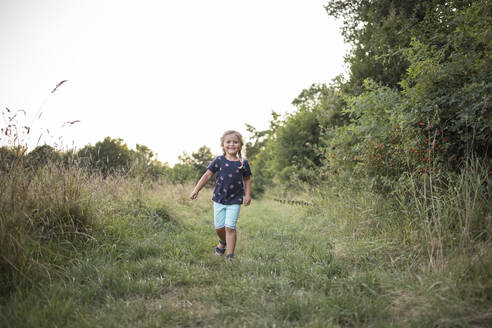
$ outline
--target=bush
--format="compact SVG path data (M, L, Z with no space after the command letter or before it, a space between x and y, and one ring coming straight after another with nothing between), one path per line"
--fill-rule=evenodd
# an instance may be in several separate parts
M103 141L97 142L94 146L88 145L78 151L77 155L80 159L82 164L95 172L101 173L102 175L106 177L111 174L116 173L127 172L131 165L131 152L121 138L113 139L107 136Z
M45 145L37 147L26 155L24 161L26 166L28 166L34 169L40 168L49 164L56 164L62 162L62 154L49 145Z

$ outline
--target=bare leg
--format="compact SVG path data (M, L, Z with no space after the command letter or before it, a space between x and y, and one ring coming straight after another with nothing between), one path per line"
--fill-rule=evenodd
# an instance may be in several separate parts
M216 233L220 240L226 242L226 232L225 227L217 229L216 228ZM217 246L218 247L221 249L223 249L225 246L219 243Z
M225 228L226 237L227 249L227 254L234 254L235 247L237 235L235 229Z

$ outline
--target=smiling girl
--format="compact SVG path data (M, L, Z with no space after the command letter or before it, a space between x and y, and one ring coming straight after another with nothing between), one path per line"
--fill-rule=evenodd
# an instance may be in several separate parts
M241 135L238 131L229 130L224 133L221 138L221 146L223 151L223 155L217 157L212 161L203 175L190 195L192 200L197 198L199 192L211 177L216 173L216 183L212 199L214 203L214 223L216 232L219 238L219 243L215 249L216 255L222 255L227 251L226 259L233 259L237 236L236 231L236 225L241 204L248 206L251 202L251 170L248 161L242 158L241 151L244 143Z

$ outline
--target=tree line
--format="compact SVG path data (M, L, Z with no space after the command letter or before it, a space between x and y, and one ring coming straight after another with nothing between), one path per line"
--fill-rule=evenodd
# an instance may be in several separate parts
M492 87L492 28L492 5L491 1L435 0L430 1L358 0L346 1L330 0L325 7L327 13L343 22L342 35L352 47L345 60L349 68L346 76L339 76L329 84L314 84L301 92L292 102L297 111L282 118L273 111L269 129L261 131L247 125L251 137L246 148L255 178L254 191L258 195L271 185L278 184L289 186L299 182L314 184L330 176L345 177L347 181L364 179L377 191L389 191L396 182L409 176L423 175L439 177L445 172L455 172L472 158L480 158L489 164L492 126L490 103Z
M492 87L491 29L492 21L492 3L485 0L433 0L429 1L361 0L329 0L325 7L327 14L340 20L343 24L341 30L344 38L352 47L345 60L348 65L347 76L339 76L329 83L314 84L304 90L291 102L297 109L283 118L273 110L268 129L260 131L247 124L249 139L245 147L254 175L253 193L258 197L268 188L276 184L288 187L301 183L315 184L334 175L356 181L365 178L375 190L386 191L397 181L411 175L425 175L442 176L444 172L455 172L472 157L489 160L492 126L490 103ZM76 161L85 167L105 175L117 172L155 178L165 176L175 184L198 179L213 158L210 148L204 146L193 153L180 156L180 162L172 167L157 160L154 153L145 145L137 145L135 150L129 149L123 140L108 137L94 145L88 145L77 151L61 152L47 145L41 146L26 154L25 149L4 147L0 149L1 168L5 170L11 163L22 159L24 164L33 167L44 165L49 160L67 164Z
M154 180L164 178L173 183L182 183L197 180L213 158L211 151L207 146L200 147L197 151L190 154L184 153L179 157L179 162L172 167L158 160L155 153L147 146L137 144L135 149L130 149L121 138L107 137L103 140L98 142L94 145L89 144L78 150L61 151L49 145L40 145L28 153L26 147L21 146L13 147L0 147L0 169L6 172L14 168L22 167L35 170L54 164L64 166L77 165L94 173L106 177L112 174L120 174L145 178Z

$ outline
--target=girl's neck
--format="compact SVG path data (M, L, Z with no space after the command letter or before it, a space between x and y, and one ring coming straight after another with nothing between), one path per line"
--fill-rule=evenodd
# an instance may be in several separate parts
M227 160L232 161L239 161L239 157L238 159L237 154L235 156L227 154L226 153L225 157Z

